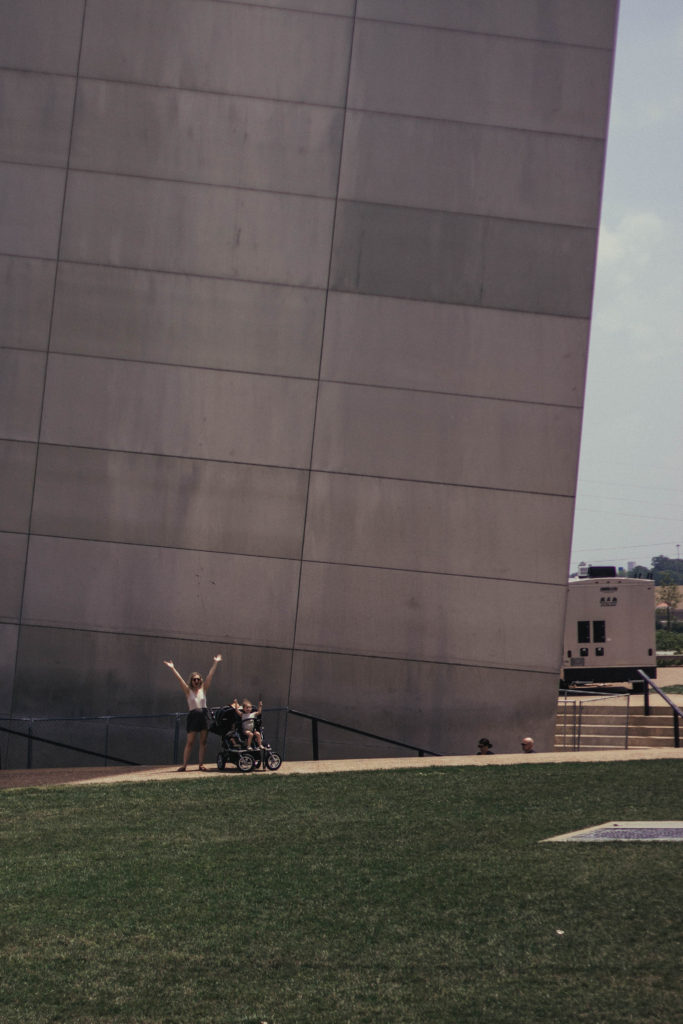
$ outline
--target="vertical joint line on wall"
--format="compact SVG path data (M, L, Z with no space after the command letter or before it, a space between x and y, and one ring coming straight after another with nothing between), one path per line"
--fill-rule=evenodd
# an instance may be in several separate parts
M49 319L38 424L27 533L27 541L19 606L17 638L15 649L13 679L10 704L10 716L14 714L19 649L22 627L29 552L32 530L38 463L42 432L48 371L55 306L57 285L62 239L74 128L76 106L78 94L85 22L88 0L83 1L78 54L76 64L74 90L62 197Z
M287 703L289 707L291 696L294 655L298 624L303 564L304 546L307 526L313 458L315 442L325 334L338 208L339 204L339 194L345 135L355 35L357 7L357 0L354 0L353 10L351 16L351 28L341 130L331 231L327 273L321 330L319 358L309 457L304 514L299 561L299 572L298 577L289 672Z

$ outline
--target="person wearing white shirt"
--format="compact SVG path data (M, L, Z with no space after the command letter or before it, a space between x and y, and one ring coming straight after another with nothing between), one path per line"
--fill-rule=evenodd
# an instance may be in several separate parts
M183 763L178 769L179 773L186 771L193 746L197 735L200 735L199 756L199 771L206 771L204 760L208 734L207 692L219 663L222 659L222 655L218 654L213 657L213 663L205 679L197 672L192 672L187 683L183 678L172 661L164 661L165 665L171 669L181 685L185 694L188 706L188 713L186 722L187 732L187 739L183 756Z

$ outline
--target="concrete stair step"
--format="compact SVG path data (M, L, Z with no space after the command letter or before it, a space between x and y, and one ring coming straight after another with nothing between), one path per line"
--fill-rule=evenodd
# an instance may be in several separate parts
M610 698L604 699L594 699L586 697L582 698L558 699L558 707L581 705L584 709L602 709L607 708L616 710L626 708L630 704L625 700L616 701ZM662 713L671 715L671 709L668 704L650 701L650 714ZM630 705L631 711L643 712L645 706L641 695L631 696ZM680 695L679 706L683 707L683 695Z
M581 722L581 732L593 732L591 733L602 732L606 733L615 732L626 732L626 722Z
M595 730L604 729L625 729L627 723L627 719L607 719L603 720L583 719L581 723L582 728Z
M673 734L673 725L666 723L637 723L628 722L629 732L644 734ZM626 725L626 721L618 722L603 722L597 723L590 721L582 723L582 731L598 732L602 731L608 733L620 730L625 731Z
M629 731L629 746L633 743L637 743L647 746L648 743L655 744L663 743L667 746L674 746L674 735L667 735L666 733L654 732L647 735L638 734L634 735ZM582 732L581 736L582 742L590 740L599 740L605 743L623 743L626 739L626 732ZM572 734L567 733L566 738L563 734L555 733L555 742L563 742L571 738Z
M674 736L674 731L673 726L668 726L664 724L656 725L645 725L638 724L629 726L629 734L645 736L659 735L666 736Z
M650 714L646 716L641 706L636 710L632 709L630 713L649 718L655 718L660 717L672 719L673 715L672 709L667 706L655 705L650 707Z
M640 711L635 711L631 710L630 715L627 711L619 709L614 713L604 711L598 714L584 710L581 715L583 720L599 721L604 720L625 720L627 717L629 721L660 722L673 722L672 712L646 715Z
M625 749L625 744L623 736L620 742L614 741L613 742L605 741L599 737L589 738L582 737L580 747L581 750L588 749L603 749L607 750L614 749ZM574 749L574 745L570 743L566 745L559 743L555 743L555 750Z
M669 719L632 718L628 720L629 728L641 728L651 730L658 730L673 731L673 722ZM595 728L608 727L615 727L624 728L627 723L627 719L623 718L613 719L608 718L602 719L583 718L581 723L583 727ZM562 723L558 723L559 728Z
M643 736L629 736L629 750L644 748L648 748L648 746L671 746L672 750L674 749L674 737L664 736L651 736L647 738Z
M611 718L608 716L601 716L600 718L584 717L580 720L583 727L599 728L604 727L616 727L625 728L627 721L626 717L620 718ZM577 725L579 720L577 718Z
M646 718L644 722L629 722L629 732L641 733L645 735L659 732L664 735L674 735L674 722L649 722ZM581 724L582 732L588 731L593 732L600 731L611 732L620 729L624 732L627 724L625 720L614 722L596 722L584 720ZM558 722L555 727L556 733L573 730L573 723L562 724Z
M651 706L649 715L645 715L642 704L631 705L630 709L625 705L592 704L586 703L580 706L580 713L584 716L612 716L617 715L624 716L630 712L630 717L661 718L672 718L673 711L667 706L657 705ZM564 714L568 716L579 712L579 705L567 705L566 710L561 702L558 706L558 718Z
M570 750L576 748L578 730L580 725L580 749L602 749L664 747L674 747L674 727L671 709L664 706L651 706L649 715L645 715L642 704L629 708L625 704L611 705L603 703L567 704L559 702L554 741L555 750Z

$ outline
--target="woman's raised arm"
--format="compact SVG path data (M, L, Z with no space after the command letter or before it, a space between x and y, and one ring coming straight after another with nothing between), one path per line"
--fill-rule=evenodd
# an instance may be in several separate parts
M222 661L222 654L216 654L213 659L213 663L208 673L204 682L204 691L208 690L208 688L212 680L219 663Z
M170 668L180 683L186 695L190 692L190 688L183 678L177 670L173 662L169 660L165 660L163 663Z

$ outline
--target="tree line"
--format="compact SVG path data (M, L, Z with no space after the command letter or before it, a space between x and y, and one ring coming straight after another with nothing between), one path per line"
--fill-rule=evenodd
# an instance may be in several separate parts
M620 575L632 578L651 578L658 587L669 584L683 585L683 559L677 559L669 558L663 555L653 556L650 568L640 565L636 566L632 569L627 571L621 570Z

